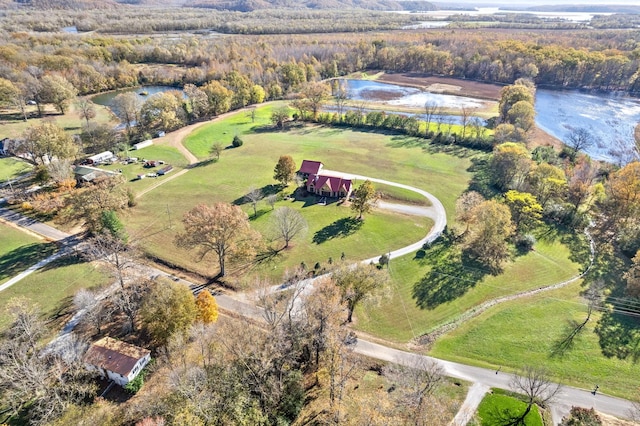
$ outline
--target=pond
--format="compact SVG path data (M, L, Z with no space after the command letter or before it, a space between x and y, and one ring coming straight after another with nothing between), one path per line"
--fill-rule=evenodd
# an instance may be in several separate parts
M182 89L170 86L140 86L142 87L129 88L116 90L103 93L94 96L90 99L96 104L106 106L110 108L114 113L114 100L117 95L132 92L138 94L138 98L141 104L145 102L152 95L172 90L180 90Z
M640 121L640 100L625 96L601 93L590 94L573 91L559 91L538 89L536 96L536 123L542 130L563 141L571 129L584 128L591 131L597 143L585 150L592 158L618 163L631 161L634 157L638 159L638 152L635 146L634 131L635 127ZM466 97L427 92L421 89L371 81L347 79L347 86L353 100L381 103L389 107L387 112L393 112L393 106L409 108L423 109L426 101L448 108L479 108L487 105L487 101Z

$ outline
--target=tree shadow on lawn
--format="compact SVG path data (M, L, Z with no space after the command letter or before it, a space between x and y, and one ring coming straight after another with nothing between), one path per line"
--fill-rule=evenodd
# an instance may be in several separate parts
M640 308L640 303L634 307L630 307L628 312L621 311L617 312L607 311L603 314L594 330L599 338L599 342L603 356L610 358L614 357L622 360L631 359L635 365L640 361L640 322L637 317L637 313L630 311L634 308L636 309Z
M285 186L278 184L270 184L258 189L260 189L264 197L277 194L285 188ZM246 194L232 201L232 204L239 206L250 203L250 201L247 197L248 194Z
M7 253L0 257L0 280L11 278L44 259L55 252L56 248L55 244L32 243L24 246L19 247Z
M427 140L420 138L416 137L404 136L396 135L391 138L391 142L387 144L388 147L395 148L403 148L424 147L428 143Z
M442 153L454 156L460 158L471 158L476 156L480 151L479 151L454 144L440 144L434 143L430 141L425 140L421 145L424 151L430 154Z
M316 244L321 244L334 238L344 238L353 234L362 227L363 221L352 217L339 219L316 232L312 240Z
M440 305L454 300L462 296L490 273L483 265L469 258L457 247L448 241L443 241L422 252L417 253L414 259L425 265L430 265L431 269L419 281L414 284L412 295L420 309L434 309Z

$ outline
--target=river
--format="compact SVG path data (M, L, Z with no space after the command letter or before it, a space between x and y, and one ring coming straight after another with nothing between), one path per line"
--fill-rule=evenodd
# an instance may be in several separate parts
M564 140L572 128L586 128L594 135L596 143L585 150L592 158L617 163L625 163L639 156L635 145L634 128L640 121L640 100L626 96L600 93L591 94L574 91L559 91L539 89L536 95L536 125L559 140ZM467 97L428 92L421 89L371 81L348 79L347 84L352 100L360 101L376 102L384 104L388 112L393 112L395 107L423 109L426 102L430 102L446 108L478 108L487 105L487 101Z

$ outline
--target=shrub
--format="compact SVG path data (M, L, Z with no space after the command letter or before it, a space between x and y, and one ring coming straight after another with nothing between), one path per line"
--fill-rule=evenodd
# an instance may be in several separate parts
M32 210L33 208L32 204L30 202L26 201L25 201L21 203L21 209L26 211L28 210Z
M233 147L239 147L243 145L243 142L241 138L237 135L235 136L234 137L232 143Z
M127 188L127 203L128 207L133 207L137 205L137 201L135 195L135 193L129 188Z
M531 251L536 242L536 238L532 235L529 234L525 235L518 235L515 242L516 248L521 252L525 253Z

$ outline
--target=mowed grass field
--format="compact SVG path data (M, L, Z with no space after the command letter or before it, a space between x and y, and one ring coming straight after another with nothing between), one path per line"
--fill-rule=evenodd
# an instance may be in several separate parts
M12 226L0 222L0 284L1 284L52 254L57 250L55 244L45 241Z
M218 162L205 161L185 174L141 197L138 204L125 219L131 234L142 241L145 248L152 254L210 276L218 272L215 263L194 262L194 253L178 250L173 244L174 236L180 229L180 219L185 211L200 203L227 202L240 202L250 187L265 188L276 184L272 176L274 167L280 155L292 155L298 166L305 158L324 162L325 168L386 179L415 186L432 192L443 201L448 212L452 212L456 197L467 187L470 174L466 171L471 164L470 156L456 157L444 154L427 154L420 143L412 138L308 125L277 132L271 128L268 120L272 105L257 108L255 123L244 111L199 128L186 139L185 144L197 157L207 160L210 147L216 142L230 144L234 135L238 134L244 141L243 147L226 149ZM283 257L261 271L274 278L281 273L281 268L296 266L303 261L310 267L317 262L326 262L330 256L336 261L343 251L349 260L366 259L412 243L424 236L431 225L425 218L410 217L378 211L367 216L361 229L349 235L326 239L319 244L312 241L316 233L340 219L354 215L346 206L320 206L302 202L296 202L289 205L302 211L309 222L309 230L305 239L294 242L294 248L281 253ZM264 214L254 222L256 227L266 232L270 207L263 206ZM291 193L294 188L291 184L284 192ZM244 205L245 212L252 213L250 206ZM281 201L277 206L290 204ZM396 196L408 197L405 193Z
M587 315L587 308L583 299L577 295L582 289L580 283L574 283L564 288L509 302L491 308L473 320L437 340L431 352L435 357L491 368L501 366L508 370L516 370L526 365L543 367L549 370L555 380L590 390L597 383L603 393L636 400L640 398L637 379L640 375L640 365L630 360L624 361L603 356L600 348L598 336L593 332L600 315L594 314L582 333L575 339L573 347L563 355L552 356L555 345L567 335L567 324L571 319L582 323Z
M15 158L8 157L6 158L0 158L0 183L4 183L8 180L13 179L29 171L33 168L31 165L24 161L19 160Z
M366 304L356 310L357 328L368 333L396 342L406 342L429 332L475 306L495 298L561 282L578 274L579 265L569 260L570 250L558 241L552 242L539 241L535 246L535 250L506 265L503 273L496 276L486 275L476 283L467 277L475 272L473 268L454 263L444 272L435 272L433 266L433 256L427 255L423 260L410 255L391 261L390 271L393 279L390 297L375 304ZM440 278L444 282L439 288L436 283Z
M477 411L480 421L480 426L493 426L505 424L504 419L500 416L506 412L514 416L518 416L522 414L526 411L527 404L524 402L506 394L501 389L492 389L491 393L486 395L481 402ZM524 419L525 426L544 426L539 410L537 405L533 405L531 410Z

